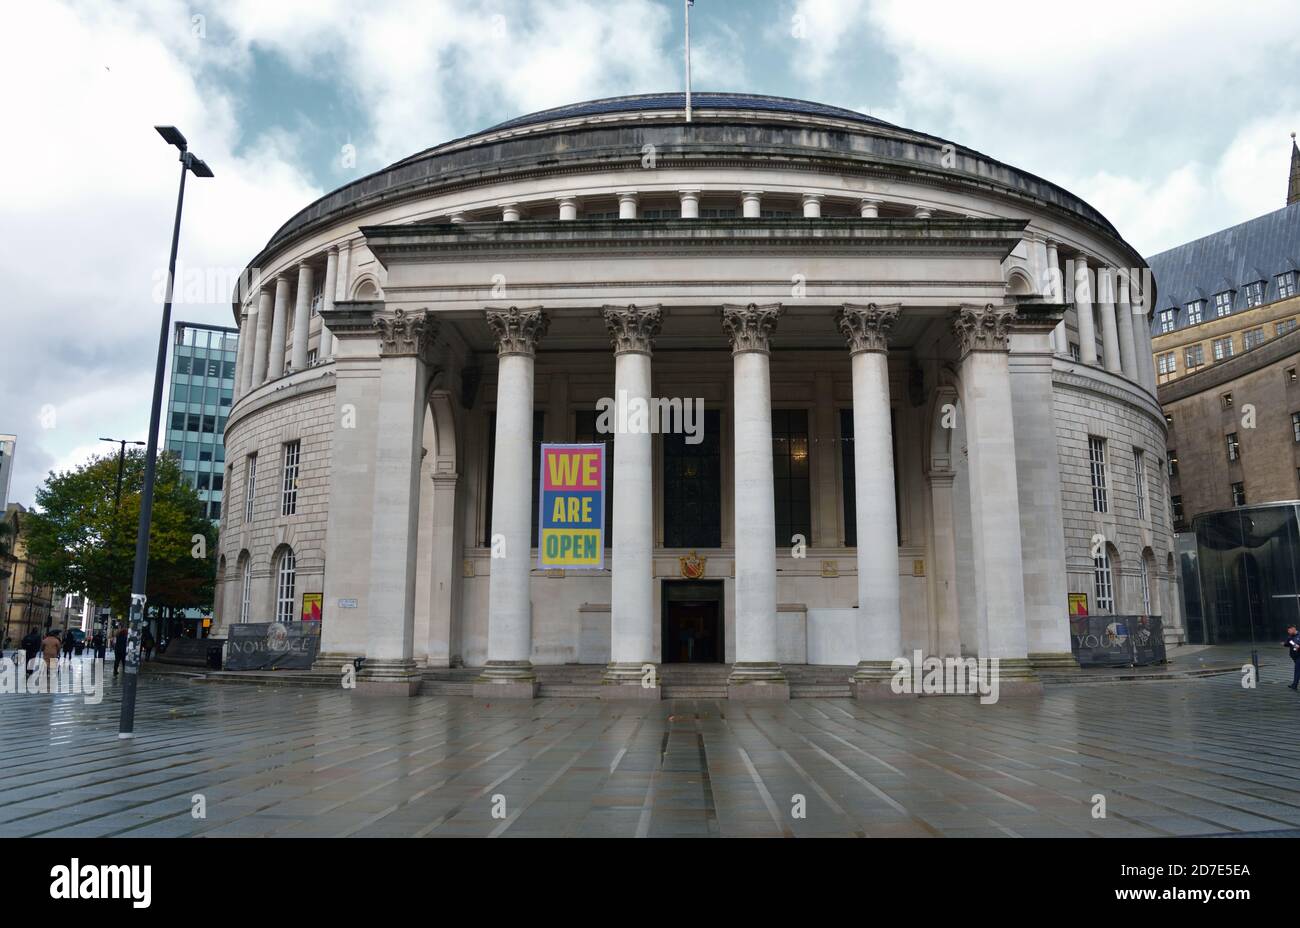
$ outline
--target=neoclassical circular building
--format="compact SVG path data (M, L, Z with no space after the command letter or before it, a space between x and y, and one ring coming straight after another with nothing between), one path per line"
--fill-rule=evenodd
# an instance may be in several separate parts
M225 431L226 467L215 634L243 621L293 621L320 604L322 668L363 657L361 689L413 693L427 667L482 667L476 687L496 696L534 696L539 664L603 664L603 696L656 696L646 666L690 662L727 664L732 698L786 698L788 665L848 666L859 695L880 693L893 657L923 654L999 658L1002 686L1033 692L1041 669L1072 664L1070 611L1163 616L1166 640L1181 641L1166 486L1165 423L1156 401L1146 312L1154 297L1143 260L1096 209L1054 184L955 144L844 109L761 95L696 93L689 123L681 93L619 97L537 112L419 153L330 193L291 217L248 265L254 284L232 307L241 332L238 389ZM539 447L545 443L603 442L607 452L603 567L593 570L537 567ZM609 401L668 411L653 422L600 415Z

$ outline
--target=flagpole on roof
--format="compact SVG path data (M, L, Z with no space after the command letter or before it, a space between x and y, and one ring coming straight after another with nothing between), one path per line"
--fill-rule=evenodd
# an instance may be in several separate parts
M689 11L695 0L685 0L685 73L686 79L685 106L686 120L689 124L692 120L691 93L690 39L689 24Z

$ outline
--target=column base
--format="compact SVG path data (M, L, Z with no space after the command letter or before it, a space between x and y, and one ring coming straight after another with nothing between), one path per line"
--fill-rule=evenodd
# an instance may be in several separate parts
M1080 666L1073 652L1066 652L1044 652L1032 653L1028 654L1028 660L1035 671L1066 672L1078 671Z
M472 691L474 698L489 699L532 699L537 696L538 684L531 662L527 660L520 661L488 661L479 677L474 681Z
M345 652L319 652L311 668L314 672L331 673L342 676L343 669L346 665L350 665L359 657L364 655Z
M661 700L661 688L657 668L651 660L644 662L610 662L603 673L598 698L613 700ZM648 677L654 684L647 686L645 682Z
M779 663L775 662L735 662L727 681L728 699L738 701L788 701L790 697L789 683Z
M997 670L998 682L998 696L1021 697L1026 696L1041 697L1043 693L1043 685L1030 659L1026 658L1003 658L998 660Z
M357 678L355 691L358 695L371 696L414 696L418 694L422 681L420 670L413 659L373 659L367 658Z
M896 674L891 661L881 660L865 660L860 661L850 681L855 699L867 701L898 699L913 694L896 692L891 685Z

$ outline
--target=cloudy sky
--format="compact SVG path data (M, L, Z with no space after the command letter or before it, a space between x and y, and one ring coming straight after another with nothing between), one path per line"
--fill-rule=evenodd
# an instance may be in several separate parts
M8 283L0 332L0 430L20 436L10 499L29 505L43 476L107 449L98 436L144 439L177 174L175 155L152 131L159 122L178 125L217 177L189 183L181 248L181 272L220 282L243 266L285 219L320 194L412 152L523 113L584 99L682 87L682 4L676 0L374 0L224 0L212 3L31 0L7 11L0 46L3 124L0 269ZM1291 0L1047 3L1007 0L993 7L962 0L698 0L692 14L694 89L771 93L844 106L954 140L1059 183L1100 208L1141 252L1149 254L1283 206L1291 131L1300 128L1300 23ZM175 318L230 325L227 290L217 286L182 295Z

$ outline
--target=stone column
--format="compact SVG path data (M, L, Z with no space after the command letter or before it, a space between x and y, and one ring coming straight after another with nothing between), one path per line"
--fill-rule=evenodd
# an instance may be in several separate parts
M1015 432L1008 359L1008 325L1012 312L996 307L963 305L953 323L959 347L963 410L965 414L969 469L972 536L975 570L982 576L984 593L979 623L980 657L999 660L1000 694L1041 693L1041 685L1027 658L1027 645Z
M249 304L245 322L240 335L241 345L244 349L240 370L240 386L239 393L241 397L253 388L254 369L257 356L258 333L260 328L259 309L264 290Z
M821 214L821 205L822 195L818 194L806 194L802 195L803 218L820 218Z
M291 360L291 366L294 371L305 370L308 366L308 346L310 323L310 307L313 285L313 269L305 262L299 265L295 305Z
M654 578L653 574L654 512L652 486L652 436L649 429L618 431L614 445L614 481L611 596L611 660L603 675L602 697L659 698L657 673L652 680L653 686L643 686L644 668L654 666ZM639 404L651 398L651 352L662 323L662 310L657 306L628 306L605 306L603 315L615 349L615 396L619 403Z
M1092 304L1092 291L1090 274L1086 258L1078 255L1074 260L1074 300L1079 338L1080 361L1085 364L1097 365L1095 322Z
M486 309L486 319L498 342L498 371L492 518L490 532L494 556L490 561L488 651L487 664L473 686L476 697L535 697L537 685L531 662L531 608L529 590L531 551L532 459L537 450L532 443L535 350L549 323L540 307L525 308Z
M1133 330L1137 363L1140 374L1138 380L1154 397L1157 392L1156 374L1152 346L1150 306L1151 283L1149 270L1143 270L1141 280L1130 280L1131 322Z
M264 286L259 289L258 302L257 325L252 363L250 389L255 389L267 381L268 355L272 322L272 297L269 289Z
M733 423L734 439L735 593L735 661L728 683L728 696L733 699L789 699L789 686L777 660L775 530L773 456L771 420L769 337L781 313L781 304L751 305L723 305L722 321L732 343L734 374Z
M880 200L869 198L864 198L859 201L860 218L879 218L879 212Z
M334 296L334 303L350 300L350 272L351 242L345 241L338 246L339 256L338 260L337 283Z
M856 618L857 668L853 678L855 694L861 699L890 694L891 662L901 654L901 610L888 361L888 335L899 315L900 307L844 304L837 321L851 352L853 396L855 503L856 508L858 609Z
M454 211L450 213L448 218L450 223L455 224L461 224L467 222L462 211Z
M1118 335L1122 373L1132 380L1140 382L1140 372L1136 351L1129 280L1126 274L1122 273L1117 275L1117 297L1116 307Z
M637 219L638 196L635 191L621 191L617 194L619 206L619 219Z
M763 191L759 190L750 189L741 191L742 203L742 218L761 218L761 200Z
M502 209L502 221L509 222L519 220L521 215L518 203L511 203L503 204Z
M374 590L370 570L376 450L378 446L380 383L379 339L373 315L383 310L383 302L337 303L331 311L333 318L325 319L339 340L335 362L334 416L330 446L329 499L325 539L325 566L321 651L313 668L339 672L344 663L368 653L370 599Z
M1069 638L1068 597L1062 499L1052 380L1052 358L1050 338L1063 305L1041 307L1052 311L1034 315L1024 314L1011 317L1009 364L1014 425L1027 652L1031 665L1041 669L1077 669Z
M699 202L700 190L679 190L680 202L680 214L681 218L699 218Z
M358 694L415 695L422 681L413 654L419 495L428 365L432 362L439 320L429 311L407 312L400 309L392 313L376 313L375 322L379 337L379 388L372 502L372 526L369 559L370 594L365 662L357 679Z
M326 272L323 290L323 296L321 317L322 321L318 349L318 361L322 362L334 356L333 335L325 323L328 312L334 306L338 284L339 251L337 247L331 247L327 252Z
M1061 273L1058 246L1056 241L1049 239L1045 243L1046 257L1045 272L1047 276L1046 285L1043 291L1045 300L1054 303L1065 303L1065 294ZM1065 322L1063 318L1052 332L1052 342L1054 353L1069 358L1069 349L1068 334Z
M577 217L577 200L574 196L556 197L559 208L559 219L562 221L574 221Z
M1097 285L1097 300L1098 310L1101 320L1103 356L1103 362L1105 369L1113 373L1120 373L1121 363L1115 312L1114 269L1104 265L1098 268L1096 273Z
M274 314L268 350L267 380L280 378L284 374L285 351L285 342L288 306L289 282L287 277L281 273L276 279Z
M919 206L914 207L914 218L921 219L928 219L932 218L932 211L929 207Z

